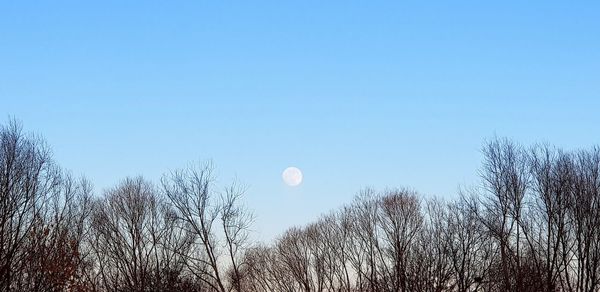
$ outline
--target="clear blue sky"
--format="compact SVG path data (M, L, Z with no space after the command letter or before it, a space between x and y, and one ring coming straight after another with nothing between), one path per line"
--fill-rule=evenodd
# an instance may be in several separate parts
M235 177L249 186L246 201L258 216L255 228L261 238L271 238L291 225L307 223L322 213L349 202L358 190L368 185L377 188L408 186L432 196L454 197L458 186L476 182L483 140L495 135L511 137L522 143L549 142L570 149L598 144L600 134L600 4L596 1L439 1L234 1L96 1L1 1L0 6L0 115L4 123L11 115L22 121L26 129L43 134L52 146L57 160L65 167L94 181L98 193L127 176L142 175L156 181L163 172L203 159L213 159L223 185ZM298 188L285 187L279 175L290 164L302 168L306 181Z

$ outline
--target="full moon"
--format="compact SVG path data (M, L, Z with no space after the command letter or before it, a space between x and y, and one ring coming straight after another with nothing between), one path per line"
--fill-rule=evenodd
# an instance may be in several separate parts
M302 182L303 178L302 172L298 168L294 167L288 167L283 171L282 176L283 181L288 185L292 187L297 186Z

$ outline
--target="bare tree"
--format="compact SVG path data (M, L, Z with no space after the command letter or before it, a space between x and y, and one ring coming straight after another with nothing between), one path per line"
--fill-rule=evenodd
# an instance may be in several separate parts
M211 165L206 165L199 168L191 168L172 172L169 176L165 176L162 180L163 189L176 211L175 215L179 223L179 227L195 235L198 240L194 240L193 252L189 254L186 262L191 273L199 280L203 282L214 290L223 292L227 291L225 285L223 272L219 264L219 243L214 231L215 223L219 215L220 207L215 201L215 195L212 191L211 186L213 181Z
M482 211L477 199L473 197L470 197L461 191L459 201L452 202L447 205L447 216L444 224L446 225L444 238L448 246L448 255L453 272L454 287L460 292L477 291L484 286L484 282L489 282L497 276L490 271L492 262L495 258L497 250L494 240L481 220L480 215ZM489 283L486 290L491 291Z
M378 249L385 250L385 254L379 257L383 257L380 261L380 268L382 271L382 276L386 281L386 291L408 291L413 277L409 274L410 256L412 251L411 248L417 237L422 227L423 219L420 202L414 193L406 190L399 190L395 191L390 191L379 199L379 222L383 235L383 244Z
M540 289L547 291L555 291L559 289L570 291L572 285L569 278L568 269L572 260L572 247L569 213L574 174L574 166L572 156L546 146L537 146L530 153L530 163L532 178L532 205L530 217L531 221L528 226L524 226L524 230L529 247L536 277L540 279Z
M287 230L284 234L278 241L276 246L278 254L283 265L283 266L298 284L298 290L307 292L312 291L313 285L313 275L310 270L311 266L311 257L309 244L305 230L298 228L292 228Z
M150 183L139 177L132 179L126 179L117 187L108 191L103 199L96 202L92 219L93 239L92 246L96 255L99 284L102 289L110 291L159 291L176 288L180 281L184 266L182 255L191 241L188 235L173 232L172 214L159 198L155 189ZM173 248L179 249L176 253Z
M241 198L246 189L235 183L225 190L225 193L221 200L220 213L221 224L222 228L228 256L230 261L230 265L229 269L230 273L230 285L233 290L238 292L242 291L242 281L243 274L241 271L243 265L245 264L242 255L243 251L248 247L249 241L249 231L254 218L252 213L246 209L240 202Z
M572 273L574 274L574 283L570 284L571 289L575 291L597 291L600 287L600 231L598 227L600 226L600 149L596 148L588 152L583 151L578 153L575 159L575 180L573 185L572 200L572 208L570 208L570 214L573 220L574 252L575 261Z
M224 292L232 290L241 291L242 276L241 269L243 263L241 257L248 242L248 232L254 216L241 205L240 199L245 189L234 183L221 194L214 190L212 171L212 164L208 163L198 167L192 167L172 172L162 179L163 192L170 201L176 211L174 215L179 227L195 235L192 252L186 255L188 269L198 280L203 282L213 290ZM223 257L224 252L227 256Z
M29 291L86 290L90 288L85 279L85 273L86 255L83 250L83 241L87 220L91 211L90 196L91 189L86 180L75 181L68 175L63 175L54 193L43 207L43 210L36 219L33 227L27 235L25 247L27 264L21 275L22 281L20 287Z
M8 125L0 127L0 290L21 290L36 291L66 289L74 289L81 284L78 280L81 270L80 242L82 237L83 221L87 213L87 197L90 192L86 181L75 181L72 177L65 173L53 162L51 153L44 140L40 137L24 133L19 123L11 120Z
M27 253L24 247L28 236L41 216L41 209L51 191L57 176L55 167L51 161L50 153L44 142L36 137L24 134L20 125L12 120L8 125L0 127L0 247L0 290L18 289L19 281L19 276L27 264Z
M525 224L523 216L525 205L525 196L529 181L529 173L527 167L527 160L523 150L518 146L507 140L497 140L490 141L483 149L485 159L483 168L481 173L487 193L484 203L488 213L485 223L498 242L500 250L500 267L502 278L502 285L505 290L517 290L524 291L523 281L524 277L521 268L521 261L523 257L523 245L522 228Z
M353 243L349 252L349 262L357 274L357 288L361 290L376 291L381 291L381 277L379 274L379 263L382 258L382 254L379 225L378 226L379 206L375 191L371 189L366 189L361 191L350 208L352 225L350 230Z

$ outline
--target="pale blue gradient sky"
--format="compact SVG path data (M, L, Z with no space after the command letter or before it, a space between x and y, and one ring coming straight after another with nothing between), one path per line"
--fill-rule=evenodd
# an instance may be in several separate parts
M142 175L157 181L162 173L201 159L213 159L222 184L236 177L248 186L247 203L258 215L255 227L260 237L268 239L292 225L309 222L322 213L351 201L356 192L367 185L377 188L408 186L432 196L453 197L458 185L476 182L482 141L495 135L511 137L525 144L542 141L570 149L598 144L600 119L600 2L570 1L484 1L243 1L236 2L214 1L99 1L93 5L82 1L4 1L0 3L0 117L15 116L28 129L46 136L60 164L93 180L99 192L127 176ZM279 175L290 164L303 169L305 181L298 189L285 186Z

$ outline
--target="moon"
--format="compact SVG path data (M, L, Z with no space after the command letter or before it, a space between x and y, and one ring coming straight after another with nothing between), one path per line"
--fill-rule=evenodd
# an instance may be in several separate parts
M289 186L295 187L302 183L303 177L301 170L295 167L288 167L283 171L282 176L283 181Z

